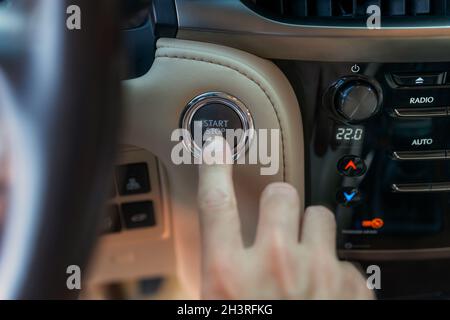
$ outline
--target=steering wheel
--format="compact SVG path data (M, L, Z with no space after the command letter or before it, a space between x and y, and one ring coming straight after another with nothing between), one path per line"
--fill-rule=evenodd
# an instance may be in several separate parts
M75 265L80 267L82 279L86 274L85 266L99 230L103 202L110 188L120 114L119 98L120 82L118 51L119 45L119 2L110 0L15 0L0 6L0 125L5 132L1 150L7 149L7 168L0 168L8 174L8 191L6 215L3 220L0 247L0 299L31 299L76 298L80 291L69 289L66 284L68 266ZM76 4L81 10L81 29L68 30L66 20L72 15L66 8Z

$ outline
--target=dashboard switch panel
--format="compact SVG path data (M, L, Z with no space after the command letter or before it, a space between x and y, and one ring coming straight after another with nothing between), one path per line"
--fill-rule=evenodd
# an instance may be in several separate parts
M150 235L161 234L164 227L162 214L161 183L158 163L156 158L150 153L133 146L121 146L120 158L115 169L113 189L110 193L110 198L105 207L106 211L103 218L102 234L109 238L118 238L134 232L145 231Z
M324 205L335 213L338 227L337 234L338 249L346 257L360 258L361 251L369 257L372 253L399 250L407 253L418 250L450 248L450 130L450 119L448 111L450 104L450 85L445 83L446 74L450 71L450 63L358 63L359 69L354 68L355 63L279 61L279 65L296 89L304 119L306 174L306 205Z

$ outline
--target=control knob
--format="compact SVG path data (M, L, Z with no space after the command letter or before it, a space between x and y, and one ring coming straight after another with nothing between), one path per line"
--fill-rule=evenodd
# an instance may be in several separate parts
M380 87L372 81L367 80L363 78L343 78L338 81L334 87L333 105L338 115L342 117L344 120L352 122L359 122L368 119L377 114L380 108L382 96Z

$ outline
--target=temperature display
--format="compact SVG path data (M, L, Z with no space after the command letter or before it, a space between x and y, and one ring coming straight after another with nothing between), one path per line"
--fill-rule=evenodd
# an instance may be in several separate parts
M339 144L346 143L353 143L362 142L364 138L364 127L360 126L353 126L351 127L348 126L344 127L337 127L336 134L335 139L336 137L336 142L341 143Z

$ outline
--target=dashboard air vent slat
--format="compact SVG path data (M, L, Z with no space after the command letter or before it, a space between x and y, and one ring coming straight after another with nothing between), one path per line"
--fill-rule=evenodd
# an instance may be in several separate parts
M372 5L376 5L380 7L381 11L381 19L385 18L390 22L398 20L405 24L414 25L415 22L425 21L432 22L433 19L446 19L450 18L450 0L241 0L247 5L259 13L272 18L288 20L291 22L296 20L300 23L311 21L318 22L330 22L334 25L338 25L341 23L356 21L364 21L367 16L367 8Z

